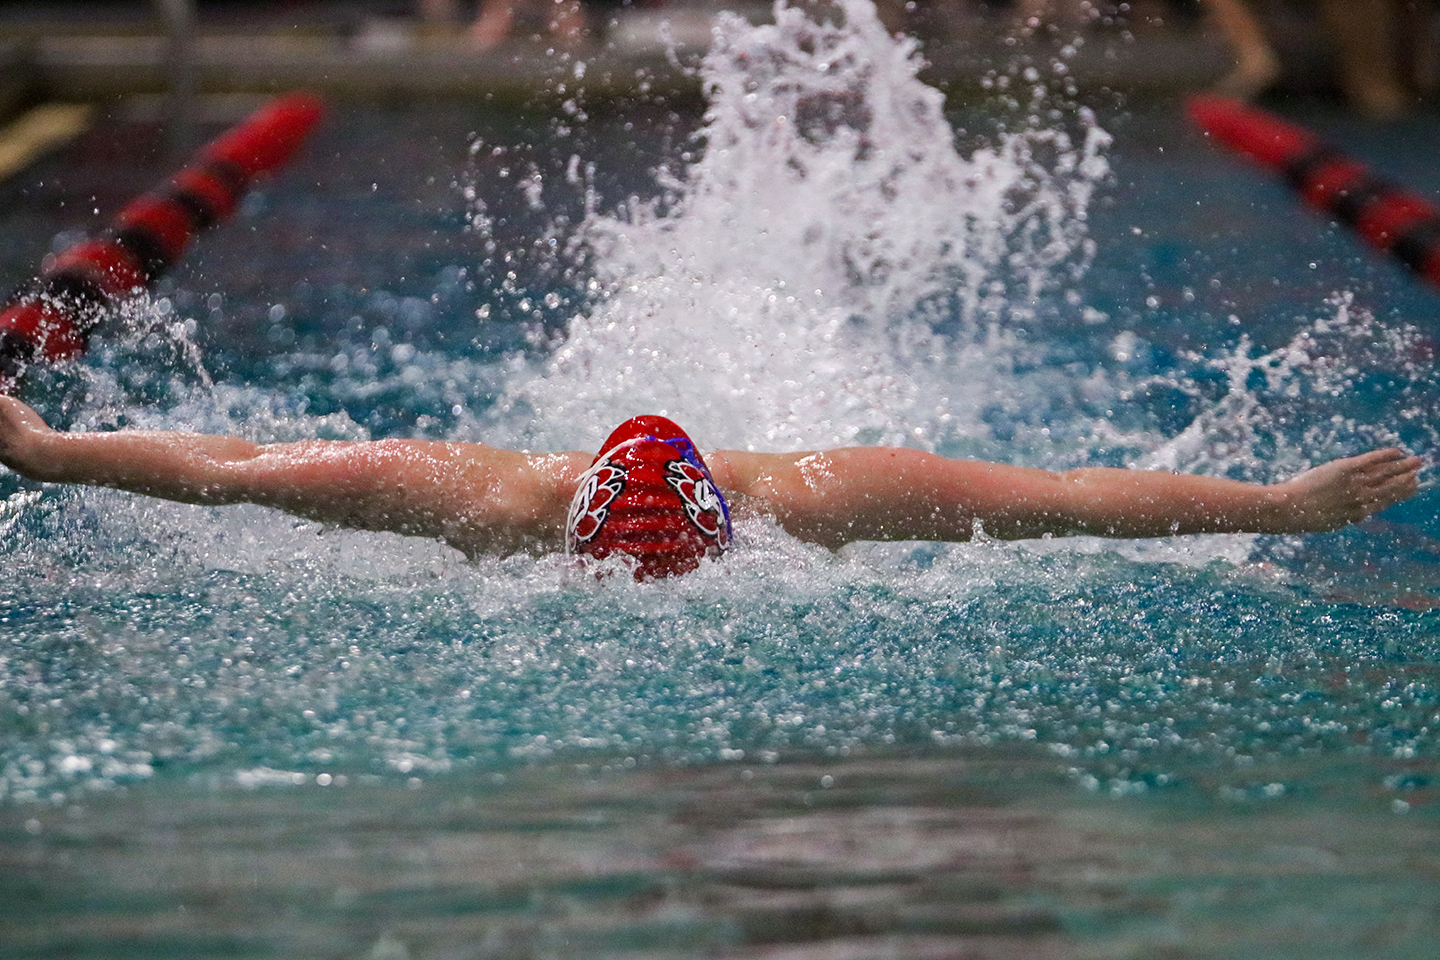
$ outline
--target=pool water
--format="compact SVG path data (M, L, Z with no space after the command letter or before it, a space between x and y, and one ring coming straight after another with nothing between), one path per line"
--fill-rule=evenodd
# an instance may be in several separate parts
M0 957L373 957L665 956L1430 957L1439 931L1437 525L1430 491L1360 526L1325 536L854 546L834 555L747 523L728 557L672 583L593 578L560 558L463 558L429 542L324 529L257 508L200 509L104 491L44 488L4 476L0 488ZM647 410L677 416L702 445L782 449L885 442L1056 468L1120 463L1273 480L1322 459L1394 441L1434 456L1433 294L1188 129L1175 104L1076 103L1051 64L1041 95L1020 64L980 103L943 105L863 6L846 3L849 25L729 26L706 67L708 106L569 104L557 115L513 115L480 103L338 104L308 151L102 337L82 365L41 375L26 396L56 424L219 430L260 438L450 437L540 449L593 448L619 419ZM118 114L0 190L10 237L0 265L11 280L165 174L161 131ZM1298 117L1417 189L1437 190L1432 117L1374 129L1313 106Z

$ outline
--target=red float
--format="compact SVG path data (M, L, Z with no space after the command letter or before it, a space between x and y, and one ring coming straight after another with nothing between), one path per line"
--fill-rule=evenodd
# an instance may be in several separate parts
M242 122L199 150L188 164L159 189L135 199L120 212L101 236L75 245L46 260L38 277L11 295L0 315L0 391L12 393L27 367L72 359L84 354L90 334L114 305L145 290L180 257L199 232L230 217L254 180L277 169L294 154L318 122L324 109L319 99L304 93L293 93L274 99Z
M1412 271L1440 288L1440 207L1428 199L1380 177L1359 162L1343 154L1306 129L1241 101L1201 94L1189 100L1189 114L1204 132L1236 151L1281 174L1308 203L1355 229L1368 243L1399 258Z

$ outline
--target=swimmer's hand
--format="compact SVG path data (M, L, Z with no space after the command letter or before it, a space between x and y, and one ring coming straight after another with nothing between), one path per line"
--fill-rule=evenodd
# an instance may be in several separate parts
M0 395L0 462L21 475L35 479L42 468L41 464L43 441L46 435L55 433L35 411L20 401L12 397Z
M1418 489L1418 474L1422 466L1421 459L1396 448L1385 448L1319 465L1270 488L1277 496L1286 517L1281 533L1304 533L1331 531L1359 521L1415 494Z

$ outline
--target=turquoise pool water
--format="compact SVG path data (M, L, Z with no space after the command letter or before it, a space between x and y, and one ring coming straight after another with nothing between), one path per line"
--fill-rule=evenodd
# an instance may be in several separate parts
M429 543L324 530L259 509L200 510L107 492L43 488L0 477L0 957L512 957L529 956L1430 957L1438 931L1436 522L1431 492L1357 528L1320 537L859 546L833 556L752 524L726 560L670 584L592 580L557 558L466 561ZM885 441L1053 467L1119 462L1272 479L1324 458L1395 440L1434 455L1434 296L1187 130L1174 104L1077 106L1057 86L1035 104L1022 69L989 102L941 108L858 7L849 30L731 28L708 70L708 114L648 103L617 111L578 102L558 117L503 114L481 104L339 105L309 151L106 336L82 366L44 376L30 397L55 423L228 430L258 437L446 436L543 448L594 447L613 423L644 408L670 411L706 446L798 447ZM163 176L156 131L118 116L3 188L8 278ZM1376 130L1315 108L1298 116L1417 188L1435 191L1433 118Z

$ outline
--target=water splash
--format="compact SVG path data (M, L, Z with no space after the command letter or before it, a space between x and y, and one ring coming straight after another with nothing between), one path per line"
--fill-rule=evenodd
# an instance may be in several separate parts
M1234 348L1209 356L1191 352L1186 358L1198 368L1178 381L1182 389L1203 400L1197 415L1181 433L1164 441L1139 462L1143 467L1233 476L1264 483L1324 461L1391 444L1427 453L1436 449L1433 394L1425 388L1431 378L1434 346L1412 326L1393 327L1378 322L1371 313L1356 306L1352 294L1334 296L1321 316L1301 326L1290 341L1270 351L1258 351L1245 335ZM1207 373L1218 380L1218 392L1203 380Z
M675 175L662 175L662 196L589 218L583 235L601 294L590 313L571 319L565 340L544 363L516 380L509 393L532 409L543 432L582 446L592 445L608 424L645 409L681 417L713 445L780 447L867 442L924 443L941 422L975 420L928 383L925 366L964 362L963 352L931 330L937 308L958 317L969 336L1032 307L1041 292L1083 271L1089 250L1083 222L1094 185L1106 176L1106 134L1083 111L1080 143L1061 130L1033 127L965 158L958 155L941 94L920 81L915 43L886 34L868 0L847 0L825 10L777 3L774 24L754 26L735 16L722 16L702 71L709 104L702 132L703 156Z

